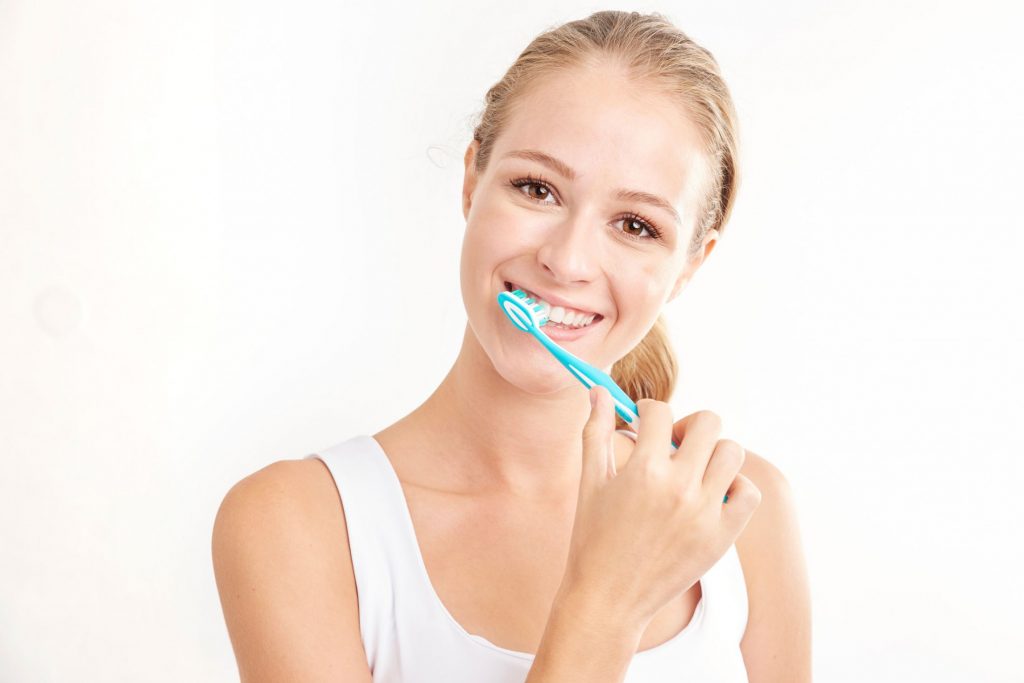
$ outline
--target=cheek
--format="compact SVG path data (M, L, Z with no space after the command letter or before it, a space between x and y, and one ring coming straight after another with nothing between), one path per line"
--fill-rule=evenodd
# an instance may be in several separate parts
M631 273L625 278L620 280L616 288L620 292L619 301L623 302L621 307L634 311L638 317L655 317L663 302L672 281L670 269L659 264L651 263L644 264L640 263L635 271ZM633 304L627 306L629 302Z
M460 260L460 275L463 298L467 302L478 300L482 289L489 292L497 278L496 273L522 252L512 243L501 235L508 232L507 224L482 211L473 215L472 219L467 225L463 238Z
M494 277L494 273L510 262L523 259L525 255L534 253L536 249L530 228L514 217L495 211L490 213L481 211L467 225L463 240L462 253L462 266L463 274L475 273L478 278L490 279Z
M645 279L646 283L646 290L649 297L656 302L659 307L664 304L681 273L681 267L675 258L665 258L650 266Z

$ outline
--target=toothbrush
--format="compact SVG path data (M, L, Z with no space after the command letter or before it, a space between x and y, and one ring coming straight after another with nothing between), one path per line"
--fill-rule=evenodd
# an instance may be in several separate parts
M639 431L639 419L637 405L614 381L608 374L584 361L561 347L547 336L540 328L549 321L540 304L536 304L523 290L518 289L513 292L501 291L496 299L507 317L521 330L531 334L564 366L589 390L594 385L604 386L612 397L617 414L627 423L633 425L634 431ZM671 442L674 453L679 446L673 438ZM728 494L722 502L727 504Z

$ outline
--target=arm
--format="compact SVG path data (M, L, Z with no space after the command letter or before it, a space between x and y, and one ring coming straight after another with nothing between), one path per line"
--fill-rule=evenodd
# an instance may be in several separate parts
M241 480L227 493L217 513L212 536L212 559L220 598L241 681L248 683L338 681L349 683L370 683L371 677L359 630L357 597L343 509L333 483L319 460L279 461Z
M525 683L621 683L639 644L644 629L628 626L619 616L600 614L583 595L572 591L563 585L553 603L542 639Z
M750 479L762 492L762 502L735 544L743 569L748 593L749 617L741 648L750 683L811 683L812 677L811 637L811 601L807 569L801 541L793 492L787 480L775 466L747 449L741 473Z

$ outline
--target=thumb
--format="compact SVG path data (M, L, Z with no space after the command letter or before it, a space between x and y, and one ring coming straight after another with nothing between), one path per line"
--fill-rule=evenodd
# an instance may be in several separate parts
M598 486L614 476L615 472L613 442L614 420L611 414L611 398L607 389L598 384L590 388L591 410L589 417L584 426L582 435L583 453L581 488L592 488Z

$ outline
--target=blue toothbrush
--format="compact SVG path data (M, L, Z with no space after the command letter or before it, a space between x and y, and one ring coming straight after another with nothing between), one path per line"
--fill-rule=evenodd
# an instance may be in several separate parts
M612 396L616 413L627 423L633 425L634 431L639 431L639 419L637 407L630 397L620 388L608 374L575 356L561 347L548 337L540 328L548 322L548 317L542 313L543 307L535 302L520 288L513 292L501 291L496 299L507 317L521 330L531 334L589 390L594 385L604 386ZM679 449L673 437L671 441L673 450ZM727 494L722 503L728 502Z

